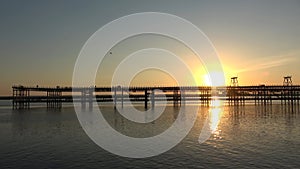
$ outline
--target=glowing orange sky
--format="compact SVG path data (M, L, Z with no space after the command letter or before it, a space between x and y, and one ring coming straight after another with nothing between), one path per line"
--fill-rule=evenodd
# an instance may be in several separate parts
M294 84L300 84L300 74L299 70L300 60L300 30L300 1L226 1L214 2L192 1L188 3L184 1L167 1L163 3L155 0L150 2L130 1L115 2L111 1L75 2L71 3L51 1L30 3L17 3L6 1L0 5L0 59L0 95L10 95L12 84L51 86L70 86L72 81L72 75L75 62L79 52L87 39L102 26L115 19L132 13L148 11L156 11L174 14L186 19L196 25L205 33L217 50L223 66L227 83L231 76L238 76L240 85L275 84L282 84L283 76L292 75ZM108 57L103 69L108 76L113 72L108 67L113 67L123 56L145 45L156 47L162 46L183 57L189 57L190 53L172 42L166 41L152 41L148 39L129 42L118 46L119 50L114 50L113 56ZM208 84L206 73L203 67L192 67L197 84ZM158 83L157 79L149 80L142 80L143 75L141 74L134 81L134 83L145 84ZM97 85L104 85L109 83L109 78L99 75L97 79ZM160 74L166 81L171 81L164 75ZM148 74L144 76L156 76ZM194 60L190 59L192 65Z

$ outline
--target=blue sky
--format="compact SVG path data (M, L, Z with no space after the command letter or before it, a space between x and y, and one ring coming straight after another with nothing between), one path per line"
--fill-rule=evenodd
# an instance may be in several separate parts
M186 19L190 21L201 29L213 43L229 76L239 75L239 81L242 85L263 83L270 84L281 84L283 75L293 75L294 84L300 82L300 73L298 68L300 64L300 1L289 0L285 1L268 0L262 1L255 0L243 1L177 1L172 0L162 1L132 1L128 0L112 1L26 1L2 0L0 7L0 78L0 95L10 94L12 84L54 86L58 85L67 86L71 85L73 68L79 52L88 38L102 26L111 21L126 15L139 12L161 12L173 14Z

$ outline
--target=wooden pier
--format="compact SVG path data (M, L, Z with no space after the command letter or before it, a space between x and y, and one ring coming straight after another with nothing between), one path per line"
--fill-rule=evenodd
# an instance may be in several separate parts
M89 108L92 108L94 102L112 102L115 107L119 104L124 105L124 103L133 102L142 102L147 109L150 103L153 108L156 102L166 100L170 102L175 106L183 105L190 103L209 104L210 101L216 99L225 100L230 104L244 104L247 102L251 101L255 104L272 104L275 100L280 101L281 104L299 104L300 96L300 86L296 85L288 86L284 85L270 86L261 85L255 86L224 86L220 87L198 86L168 87L124 87L120 86L112 87L52 87L27 87L19 85L17 86L12 86L13 92L12 97L2 97L1 99L12 100L13 109L29 109L32 103L46 103L47 108L61 108L63 102L79 102L83 108L86 108L88 103ZM163 91L158 93L154 93L157 90ZM35 92L35 96L31 94ZM71 95L75 92L74 96Z

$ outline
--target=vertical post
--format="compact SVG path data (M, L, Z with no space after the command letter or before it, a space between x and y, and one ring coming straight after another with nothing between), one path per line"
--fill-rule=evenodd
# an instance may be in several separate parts
M15 106L14 103L15 105L15 98L14 97L15 93L14 95L15 92L13 87L13 92L12 97L13 99L12 100L13 110Z
M245 105L246 98L246 94L244 93L246 93L244 89L243 91L243 105Z
M177 92L174 88L173 90L173 105L175 108L177 101Z
M60 108L62 108L62 91L60 91Z
M297 105L298 107L299 105L299 91L296 92Z
M122 86L121 88L121 103L122 109L124 106L124 91Z
M151 96L151 104L153 110L155 106L155 91L156 90L152 89Z
M145 89L144 94L144 101L145 99L144 104L145 109L149 108L148 107L148 102L147 104L148 100L148 96L147 98L148 92L147 94L147 89Z
M208 96L208 87L205 87L204 92L204 102L205 106L208 106L209 105Z
M54 88L53 95L53 108L56 108L57 102L57 92Z
M30 91L28 88L26 96L27 97L26 102L27 105L26 106L28 110L30 107Z
M22 89L21 92L21 109L24 109L24 89Z
M53 106L53 90L51 90L49 94L50 94L50 108L54 107Z
M263 104L266 105L266 91L264 86L263 91Z
M285 87L284 94L284 103L286 106L286 102L287 96L286 96L288 91L287 90Z
M273 102L272 104L273 100L274 90L270 95L270 103L272 106ZM272 107L271 106L271 108L272 108Z
M47 93L46 102L46 106L48 109L49 105L49 91L47 89L46 93Z
M183 88L181 91L182 92L181 95L183 103L183 106L187 105L186 104L186 100L185 91Z
M281 105L283 105L283 89L281 87L281 93L279 94L281 94L280 98L281 102Z
M13 102L12 100L13 104L13 109L17 108L16 107L15 102L16 104L15 95L15 91L16 93L14 86L13 89Z
M114 107L116 110L117 102L117 87L114 87Z
M86 92L84 87L81 92L81 106L82 110L85 110L86 108Z
M91 87L89 89L89 111L92 111L93 109L93 95L94 89L95 88Z
M255 94L255 106L257 104L257 100L258 92L256 88L254 92Z
M203 104L203 89L199 89L199 96L200 98L199 99L201 104Z

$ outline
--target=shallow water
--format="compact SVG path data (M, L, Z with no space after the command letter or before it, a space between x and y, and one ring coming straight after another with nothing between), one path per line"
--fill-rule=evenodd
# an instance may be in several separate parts
M287 106L276 104L277 105L257 106L253 105L237 106L212 107L202 106L198 112L196 122L190 133L176 146L170 150L157 156L143 159L135 159L122 157L109 153L98 146L85 134L78 121L73 107L66 107L59 110L49 110L39 107L28 110L12 110L6 106L0 108L0 162L1 168L222 168L300 168L300 120L299 106ZM123 134L134 137L146 137L153 136L162 132L172 125L178 114L180 107L168 106L160 118L153 122L145 124L134 123L124 118L111 106L103 106L101 109L105 118L112 127ZM205 142L199 145L198 138L207 117L213 131L211 137ZM185 113L188 113L188 105Z

